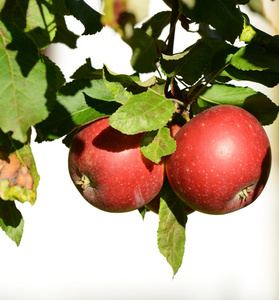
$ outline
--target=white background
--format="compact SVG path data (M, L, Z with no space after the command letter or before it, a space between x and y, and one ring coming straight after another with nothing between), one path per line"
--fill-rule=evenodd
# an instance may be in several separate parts
M244 209L231 214L220 216L212 216L195 212L189 216L186 231L186 246L183 264L176 276L172 279L172 270L158 250L156 236L158 224L158 216L152 213L147 214L144 222L137 211L120 214L107 213L96 209L83 200L69 178L67 167L68 150L59 140L51 143L33 144L33 150L39 173L41 177L36 204L32 208L29 204L18 205L25 219L24 234L19 248L1 231L0 236L0 300L57 300L90 300L125 299L176 300L279 300L279 252L278 157L278 120L273 125L266 127L272 146L274 159L269 181L264 191L255 203ZM132 51L107 27L101 33L91 37L80 38L78 42L79 49L73 51L64 46L59 46L56 60L68 78L76 68L85 62L85 58L90 57L95 68L101 68L104 62L114 72L132 74L129 60ZM191 41L185 33L179 32L177 36L182 35L175 47L182 51ZM160 0L151 1L150 14L165 9ZM265 89L272 99L276 101L274 90ZM74 22L75 30L82 33L82 28ZM87 0L88 4L93 5L96 1Z

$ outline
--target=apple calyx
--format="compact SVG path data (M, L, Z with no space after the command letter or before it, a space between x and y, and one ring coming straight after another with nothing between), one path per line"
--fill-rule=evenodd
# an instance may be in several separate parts
M88 187L93 186L92 182L90 180L88 176L87 178L87 176L83 174L80 180L76 181L76 184L81 186L81 188L85 191Z
M246 199L247 198L249 197L248 193L250 192L249 190L249 186L245 188L238 193L238 195L241 199L243 203Z

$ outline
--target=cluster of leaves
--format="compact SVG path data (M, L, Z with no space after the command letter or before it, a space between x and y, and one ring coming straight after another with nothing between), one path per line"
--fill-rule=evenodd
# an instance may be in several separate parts
M201 111L214 105L229 104L240 106L252 113L263 125L271 124L277 117L278 107L263 94L248 87L233 86L232 80L253 82L270 87L276 86L279 82L279 36L271 36L251 25L247 16L242 13L239 5L250 1L164 0L170 9L156 14L139 26L134 27L144 16L145 4L138 0L105 0L103 15L94 10L82 0L0 0L0 57L1 63L0 86L0 227L19 245L23 230L23 218L14 201L35 203L39 179L30 145L30 129L35 129L37 142L49 141L62 138L64 145L69 146L77 126L108 115L110 125L126 134L146 133L141 148L143 154L157 164L164 156L174 153L176 145L166 125L172 119L178 117L179 121L189 119ZM75 49L78 36L68 29L64 18L71 15L84 25L83 35L93 35L107 26L114 28L133 51L131 65L136 72L132 75L116 74L106 66L101 69L94 69L89 58L72 76L70 82L66 83L61 70L44 54L44 50L52 43L63 43ZM172 267L175 275L181 265L184 252L186 217L183 205L176 197L166 182L162 190L159 215L158 247ZM175 28L178 23L191 35L191 24L197 24L200 39L180 53L172 53ZM170 34L166 40L160 40L161 33L168 25ZM142 82L139 76L143 73L152 73L147 81ZM234 46L237 39L243 42L243 46Z

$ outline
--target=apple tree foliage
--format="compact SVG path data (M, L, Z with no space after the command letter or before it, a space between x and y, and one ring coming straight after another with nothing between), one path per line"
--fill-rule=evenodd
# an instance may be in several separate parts
M19 246L22 235L24 223L22 215L16 205L17 201L35 203L39 177L30 144L31 129L36 135L35 141L39 143L59 139L68 147L78 126L104 116L110 116L109 122L112 127L126 134L146 133L141 148L142 154L156 163L175 151L176 145L167 126L170 119L184 122L200 112L214 105L229 104L240 106L250 112L264 125L272 124L279 113L276 104L264 94L249 87L234 86L234 81L249 81L272 88L279 83L279 36L271 36L251 24L247 15L242 12L243 5L249 5L249 1L227 0L164 0L169 9L157 13L149 19L143 19L143 12L147 10L147 1L133 0L103 0L103 13L99 13L82 0L0 0L0 60L1 64L0 81L0 227ZM65 16L73 16L84 25L83 35L101 34L105 26L111 26L132 49L131 65L134 70L133 74L117 74L104 65L102 69L95 69L89 58L73 74L70 81L66 82L62 71L43 51L52 43L62 43L71 48L76 48L79 36L67 28ZM161 192L158 235L158 248L176 273L182 263L185 241L185 229L187 218L183 203L177 199L166 180ZM175 28L180 24L187 34L199 33L200 38L180 53L174 53ZM165 39L161 39L162 31L167 27L170 35ZM145 81L140 80L143 73L151 76ZM148 210L143 207L140 211L143 217Z

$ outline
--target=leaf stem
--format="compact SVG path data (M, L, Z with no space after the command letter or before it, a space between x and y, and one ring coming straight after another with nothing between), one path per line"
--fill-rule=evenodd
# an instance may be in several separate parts
M177 103L182 106L185 107L185 103L177 99L173 98L167 98L167 99Z

